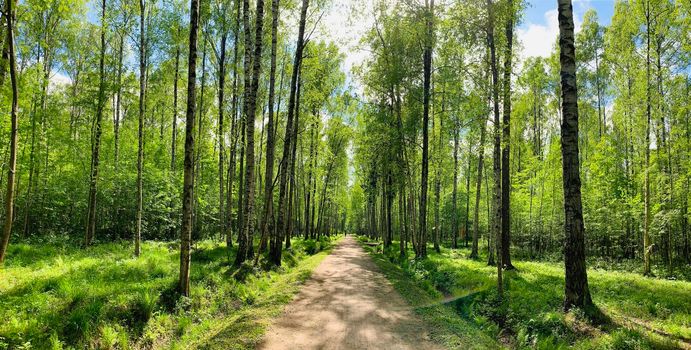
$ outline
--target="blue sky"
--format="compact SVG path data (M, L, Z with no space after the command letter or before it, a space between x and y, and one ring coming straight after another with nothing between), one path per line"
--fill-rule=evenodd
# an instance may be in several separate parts
M576 14L580 19L588 8L592 8L596 10L600 18L602 24L609 24L611 16L612 16L615 2L614 0L575 0L573 3ZM523 17L524 22L539 23L544 23L544 16L547 11L554 10L556 9L556 0L530 0Z
M556 0L529 0L521 22L518 27L517 32L518 41L522 44L523 50L521 57L538 56L548 56L558 35L558 26L557 17ZM609 25L614 10L615 0L573 0L576 30L579 31L583 16L588 9L594 9L598 14L600 24L605 25Z

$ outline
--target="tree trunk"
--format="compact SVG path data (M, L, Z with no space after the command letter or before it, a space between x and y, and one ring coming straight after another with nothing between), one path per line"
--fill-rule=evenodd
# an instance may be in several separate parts
M472 158L471 156L472 150L472 144L469 139L468 148L468 159L466 175L466 192L465 215L465 222L464 226L465 238L465 246L467 249L469 242L469 236L470 232L469 225L469 220L470 198L470 190Z
M240 243L234 264L239 265L252 256L253 248L254 215L255 177L254 136L257 92L259 76L261 72L261 60L263 45L263 24L264 0L257 0L256 8L255 37L254 46L250 41L251 32L249 26L245 27L245 75L245 91L244 110L246 121L246 158L245 175L244 226L242 233L244 244ZM244 0L245 11L243 15L247 23L249 0ZM254 49L254 56L250 57L252 53L252 45ZM250 61L252 64L250 70Z
M184 167L182 207L182 222L181 237L180 260L180 272L178 286L180 293L184 296L189 296L190 292L190 285L189 281L190 269L190 256L192 228L193 193L194 187L194 152L195 142L194 138L196 93L196 71L197 49L198 26L199 16L199 0L191 0L190 15L190 30L189 41L187 103L185 137Z
M314 134L316 127L316 121L310 129L309 161L308 167L306 199L305 200L305 240L310 237L311 231L310 208L313 194L312 188L313 176L314 160L315 142L315 138Z
M145 27L145 0L139 0L140 10L140 36L139 51L140 57L139 66L140 70L139 83L139 104L138 127L138 146L137 169L137 197L136 224L134 255L138 257L140 254L140 247L142 223L143 199L143 160L144 150L143 135L145 104L146 72L146 50Z
M9 53L9 67L12 93L11 112L10 154L8 169L8 173L7 188L5 200L5 221L3 227L2 241L0 243L0 267L3 263L12 231L12 227L14 216L14 208L15 186L17 155L18 135L18 92L17 73L14 42L14 12L12 0L6 0L6 21L7 25L6 32L6 41Z
M443 124L441 116L439 120L438 139L437 162L437 167L435 177L435 205L434 212L435 220L434 243L434 248L437 253L440 253L440 237L441 233L440 226L440 221L439 219L440 213L441 181L441 165L442 167L441 157L443 144L442 143L442 134ZM443 94L442 92L442 114L444 113ZM456 214L454 212L454 217Z
M558 15L560 32L559 43L560 53L562 104L561 140L563 175L565 226L565 292L564 309L568 310L574 307L582 308L589 307L592 303L588 285L585 261L585 232L582 213L580 169L579 161L578 98L577 93L573 14L571 0L558 0Z
M307 11L309 4L309 0L302 0L297 42L291 79L288 110L283 150L283 154L280 167L281 170L279 190L279 203L277 223L277 231L270 244L270 260L273 265L277 266L281 265L282 246L283 238L287 234L288 224L287 200L288 180L288 172L286 168L288 166L292 144L297 140L292 140L294 124L294 118L296 99L296 93L298 81L298 75L301 65L304 46L304 36Z
M231 108L232 112L231 135L231 149L228 170L228 184L226 204L226 211L228 226L228 230L226 236L226 245L228 249L228 256L230 260L230 248L233 246L232 231L233 224L232 219L232 213L233 203L232 199L236 165L237 161L236 157L238 133L238 115L237 111L238 99L238 86L237 82L238 74L239 43L240 23L241 8L239 0L235 0L236 19L234 28L233 61L233 72L232 93Z
M662 206L663 210L672 211L674 200L674 184L671 147L672 142L670 134L668 141L667 128L665 118L664 100L663 77L663 68L662 61L664 36L660 35L656 35L657 81L658 105L658 110L660 117L660 127L661 141L658 147L658 153L662 150L666 153L666 160L658 154L658 158L662 172L667 174L667 193L662 192L664 196ZM673 237L673 226L669 220L664 230L664 240L666 241L664 249L664 257L668 265L669 275L673 275L673 249L672 245ZM670 126L673 124L670 118Z
M199 190L198 181L203 178L202 173L203 170L202 153L204 146L201 139L203 127L204 116L205 112L204 101L206 80L207 42L204 39L202 49L202 59L200 87L200 91L199 100L197 101L198 113L197 144L195 159L195 185L193 189L193 209L192 220L193 234L195 237L199 236L201 232L200 225L198 221L199 211L199 194L195 191ZM202 27L202 32L205 30Z
M492 198L489 187L489 180L490 176L484 176L485 184L486 201L487 217L487 236L486 234L487 242L487 247L488 257L487 266L495 266L494 250L492 246L492 233L493 235L492 226L492 221L491 206L493 205ZM484 172L489 173L488 168Z
M430 99L431 91L430 87L431 79L432 54L433 44L433 20L434 0L431 0L425 10L426 30L425 43L423 53L423 120L422 131L423 135L422 154L421 187L420 204L420 227L419 238L416 251L416 257L424 259L427 255L426 247L427 223L427 205L429 154L429 129Z
M316 230L318 235L322 233L322 221L323 219L326 200L326 195L331 178L334 164L336 160L332 158L327 169L320 197L319 213L318 217L317 228ZM342 137L338 143L336 149L340 148L343 141L344 141ZM373 222L376 222L376 219L373 219ZM375 224L371 225L375 227Z
M313 238L316 236L315 231L315 217L316 213L317 193L317 187L316 174L313 174L314 177L312 183L312 198L311 203L312 201L312 206L310 214L310 237ZM315 147L314 160L313 164L313 168L317 168L319 152L319 147ZM317 127L317 138L314 143L318 143L320 131L318 127L319 126L318 121L316 125Z
M219 205L218 210L220 229L221 235L228 236L229 234L227 217L225 214L225 181L224 177L225 149L224 115L225 109L224 103L225 99L226 58L226 50L227 34L224 20L221 37L221 43L219 56L218 107L218 138L219 156L218 165L219 187Z
M105 36L106 24L105 20L106 4L106 0L102 0L102 13L101 20L102 24L101 33L101 46L99 64L99 89L96 116L93 133L92 153L90 183L87 220L87 225L85 239L85 246L90 245L95 235L96 227L96 212L97 186L100 156L101 128L101 124L105 102L105 53L106 47Z
M453 231L452 235L453 243L453 248L456 249L458 248L458 240L459 226L458 219L457 196L458 181L459 151L459 138L458 121L455 121L454 132L453 137L454 147L453 151L454 165L453 178L452 201L453 213L452 218L453 222L452 223ZM470 154L468 156L470 159Z
M114 126L114 167L117 173L119 165L119 134L121 115L122 82L124 47L124 35L120 35L120 41L118 49L117 81L117 87L113 126Z
M245 185L245 175L246 129L247 125L246 112L246 102L248 90L251 83L251 32L249 22L249 13L250 9L249 1L242 1L242 26L244 29L244 37L245 47L243 55L243 60L245 68L244 78L243 85L244 83L242 105L240 113L241 123L241 127L239 131L241 136L239 160L237 207L237 225L236 229L238 234L237 240L238 244L238 250L236 254L236 262L239 254L243 254L242 261L244 261L247 249L246 236L244 235L245 219L244 213ZM236 62L236 66L240 65Z
M291 144L292 147L290 159L290 164L287 169L290 177L288 207L288 228L285 237L285 248L288 249L291 247L291 237L293 233L294 223L297 218L291 218L293 211L293 201L295 193L294 187L296 183L295 178L296 170L296 154L298 138L298 132L300 112L300 105L302 86L302 76L300 72L298 74L298 82L296 95L295 114L293 129L293 140Z
M646 9L645 13L646 21L646 115L645 156L644 198L644 230L643 235L644 275L651 275L650 262L650 257L652 249L652 245L650 241L650 237L649 230L651 218L650 207L650 178L649 174L650 170L650 139L651 117L651 90L650 81L651 77L650 68L651 63L650 52L651 21L650 4L649 0L646 3Z
M23 234L28 235L31 228L31 222L32 218L31 215L34 198L34 189L36 180L38 173L36 162L36 144L37 134L36 136L37 123L36 102L32 101L30 114L31 126L31 139L30 144L29 167L29 173L26 194L26 202L24 211ZM37 61L37 68L40 57L37 53L36 63Z
M177 122L178 92L179 68L180 49L176 47L175 66L175 70L173 86L173 110L172 121L171 144L171 161L170 168L172 173L174 173L176 169L176 160L177 138Z
M386 189L387 189L385 198L386 202L386 227L387 241L390 245L393 239L392 216L392 211L394 195L393 188L393 179L390 168L387 173L386 182Z
M479 255L478 247L479 243L479 216L481 193L484 162L484 151L486 132L486 126L487 122L486 117L483 116L480 121L480 138L478 146L478 163L476 184L475 197L474 219L473 222L474 227L473 230L473 239L470 257L472 259L477 259Z
M491 232L495 239L497 266L497 289L500 300L503 298L502 264L502 240L501 233L502 219L501 162L501 125L499 107L498 76L496 52L494 37L494 12L492 0L487 0L487 4L489 17L488 30L488 44L490 48L490 59L492 75L492 90L493 100L494 122L493 134L494 138L493 157L493 168L494 184L493 189L492 228Z
M683 238L683 251L684 261L691 264L691 248L689 240L689 227L688 204L688 200L691 187L691 172L689 172L687 167L685 178L685 183L683 197L684 198L682 206L681 217L682 222L681 227ZM691 165L691 127L690 118L691 110L687 109L685 115L684 121L685 127L685 142L686 146L685 151L686 156L685 159L687 165ZM691 77L687 76L686 87L686 95L688 101L691 89Z
M510 237L510 229L511 225L510 220L510 194L511 190L510 169L510 126L511 104L511 84L512 62L512 52L514 17L513 0L508 0L508 8L509 14L505 29L506 38L507 42L506 46L504 66L503 117L503 137L502 162L501 166L502 196L501 217L502 223L501 227L502 233L501 235L502 239L501 245L502 249L502 262L503 266L506 270L515 269L511 262L510 251L511 240Z
M404 186L400 185L398 197L398 209L399 231L399 255L403 258L406 254L405 248L406 240L406 233L407 229L406 225L405 212L405 205L404 207L405 197Z
M276 61L279 11L279 0L272 0L271 11L272 15L271 36L270 70L269 77L268 111L267 130L266 162L264 190L264 210L262 222L260 250L257 255L257 259L265 246L269 234L274 232L273 195L274 157L275 149L274 116L275 81L276 69Z
M176 46L175 66L175 70L173 86L173 109L172 120L171 143L171 156L170 171L172 179L176 178L176 168L177 131L178 105L178 91L179 69L180 48ZM171 203L170 207L171 209L170 213L171 221L174 222L176 216L173 209L175 204ZM170 230L170 235L174 236L176 229L172 224Z
M237 240L239 246L243 236L242 231L244 228L244 200L245 196L244 189L244 175L246 143L246 122L244 110L239 111L240 125L239 134L240 132L240 149L238 161L239 165L238 174L238 178L237 211L237 225L236 230L238 235Z

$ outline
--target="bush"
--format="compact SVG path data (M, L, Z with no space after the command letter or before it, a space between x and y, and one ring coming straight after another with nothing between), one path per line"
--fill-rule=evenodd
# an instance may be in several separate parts
M313 239L309 239L304 241L304 250L308 255L312 255L316 254L319 250L319 243Z
M313 239L309 239L302 241L303 248L306 254L310 255L314 255L321 251L328 249L331 245L331 237L322 236L317 240Z
M445 270L443 271L434 271L431 277L435 288L444 294L447 295L451 294L452 290L455 285L455 281L453 272Z

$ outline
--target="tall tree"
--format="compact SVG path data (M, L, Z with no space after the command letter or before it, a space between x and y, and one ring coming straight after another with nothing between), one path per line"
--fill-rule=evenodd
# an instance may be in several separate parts
M224 174L225 156L225 135L224 128L225 106L225 90L226 68L226 49L228 33L227 25L227 21L224 14L226 9L224 0L222 8L217 9L222 13L221 25L220 49L218 55L218 136L217 134L219 152L218 153L218 169L219 197L218 218L220 226L220 230L221 234L226 236L230 235L228 217L225 212L226 203Z
M180 257L180 271L178 285L181 295L185 296L189 296L190 292L190 285L189 281L190 271L190 260L191 240L193 226L192 222L194 179L194 154L195 142L194 138L196 99L196 68L199 19L199 0L190 0L190 29L189 40L188 71L187 102L185 136L184 168L183 183L182 208L182 219Z
M173 91L173 111L172 115L171 146L171 157L170 170L174 173L176 169L176 165L177 161L176 157L177 141L177 137L178 99L178 92L179 70L180 49L177 46L176 48L174 68L175 72L174 74Z
M644 275L651 275L651 266L650 259L652 248L650 237L651 208L650 169L650 143L652 98L651 75L651 41L653 16L651 12L650 4L650 0L646 0L644 13L646 30L646 109L645 148L644 179L644 216L643 247L644 267L643 271Z
M479 236L479 216L481 192L484 163L484 153L486 133L487 117L483 114L480 119L480 136L478 148L478 162L476 183L473 228L473 239L470 257L472 259L477 259L479 256L478 246ZM486 67L483 81L489 81L490 59L489 49L485 57ZM486 89L487 93L487 101L490 102L492 96L490 89Z
M7 25L6 32L6 44L8 48L9 60L9 67L12 93L11 112L10 149L10 155L8 167L8 172L7 187L5 201L5 221L3 227L2 241L0 243L0 265L3 264L6 252L9 242L12 230L14 215L15 180L16 176L18 137L18 91L17 72L14 41L14 28L15 14L13 0L6 0L6 11L5 16Z
M281 265L282 246L283 240L287 235L289 215L288 208L288 191L289 169L286 168L290 162L291 153L293 140L293 135L294 121L299 72L303 56L304 46L305 25L309 0L302 0L302 4L298 31L298 35L291 78L288 106L288 114L287 118L282 157L280 165L279 202L276 233L272 238L270 246L270 259L271 263L277 266Z
M232 113L231 134L231 147L228 170L228 184L226 204L226 212L228 224L228 231L226 237L226 244L228 248L233 247L232 233L233 225L232 220L233 202L232 198L237 160L236 154L237 150L238 131L240 123L238 113L238 66L240 35L240 23L241 11L240 0L235 0L235 19L233 31L234 38L233 41L233 67L232 90L231 109ZM238 211L242 208L238 207ZM239 199L242 196L238 195Z
M452 201L453 215L452 219L453 233L453 241L452 245L454 249L458 248L458 232L459 228L458 217L457 198L458 194L458 178L459 156L459 137L460 139L459 130L459 121L454 119L453 138L453 155L454 163L453 178ZM468 156L470 160L470 152ZM467 195L469 196L469 192Z
M503 101L503 123L502 128L503 132L502 147L501 182L502 196L501 231L502 263L504 268L508 270L515 269L511 262L510 251L511 240L510 237L510 211L511 181L510 146L511 140L510 135L511 125L510 121L511 115L511 87L512 65L512 54L513 32L515 11L513 0L508 0L508 18L505 29L506 43L504 58Z
M99 64L99 88L96 115L94 125L92 146L91 167L90 184L87 217L87 224L85 238L85 245L87 246L91 244L95 235L96 227L97 185L100 161L100 147L102 130L101 125L106 96L105 69L106 39L106 0L102 0L101 28L101 42Z
M276 59L278 28L279 12L279 0L272 0L272 5L271 10L272 14L271 37L271 51L269 81L267 132L266 159L266 163L264 187L264 210L261 231L261 239L260 250L264 246L270 232L274 231L273 222L274 224L273 211L273 187L275 142L274 123L274 107L275 89ZM306 201L309 203L309 193Z
M579 156L579 143L578 98L576 78L576 57L575 53L573 12L571 0L558 0L559 39L562 106L561 139L565 221L564 223L565 237L564 257L565 261L565 290L564 309L568 310L574 307L584 308L592 305L588 284L585 260L585 230L583 221Z
M432 57L434 28L433 26L434 14L434 0L426 1L425 16L425 25L426 31L424 39L423 60L423 119L422 132L423 136L422 151L421 193L420 196L420 229L416 252L416 257L423 258L427 256L426 246L427 224L427 201L428 183L429 161L429 123L431 86Z
M264 0L258 0L256 6L255 37L253 47L250 42L251 32L249 28L245 28L246 41L245 54L245 92L244 109L246 121L246 149L245 184L244 219L244 227L242 231L243 241L240 241L236 257L235 264L239 265L251 256L251 251L253 244L254 219L255 184L254 129L256 109L256 101L259 78L261 68L263 41L263 24L264 4ZM248 0L245 0L245 10L249 7ZM252 47L254 48L254 56L250 58ZM248 11L245 11L244 16L248 16ZM250 71L250 62L252 63Z
M438 125L438 134L437 157L434 189L435 193L434 216L435 224L433 242L434 249L438 254L441 250L440 246L441 224L440 219L441 183L442 154L443 144L442 132L443 128L443 120L442 118L444 114L444 97L445 91L442 89L442 105ZM454 216L458 215L454 210Z
M497 265L497 287L500 298L503 298L502 264L502 247L501 229L502 223L501 216L502 212L501 189L501 124L499 108L499 98L498 75L495 40L494 33L495 20L494 5L491 0L487 0L488 21L487 34L487 39L490 50L490 62L492 78L492 97L494 116L494 120L493 135L494 139L493 154L493 174L494 182L492 203L493 203L491 220L492 224L491 235L495 238Z
M137 198L135 244L134 252L135 256L140 256L140 247L142 224L143 198L143 162L144 150L143 133L146 96L146 47L145 14L145 4L146 0L139 0L140 12L140 29L139 52L140 57L139 66L139 103L138 126L138 144L137 167Z

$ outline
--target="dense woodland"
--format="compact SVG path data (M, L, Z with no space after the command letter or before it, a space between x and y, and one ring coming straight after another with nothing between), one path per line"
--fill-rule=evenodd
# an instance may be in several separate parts
M299 218L299 234L327 233L343 227L344 186L347 162L345 150L351 136L344 119L356 105L344 88L345 75L339 69L343 58L336 45L309 39L318 19L302 16L300 53L296 56L279 13L279 3L258 6L256 15L247 3L227 1L200 2L196 53L190 54L189 4L178 1L107 1L102 4L82 1L26 1L16 9L16 52L20 115L12 239L69 235L77 244L89 245L111 240L176 240L181 233L183 200L189 194L193 240L222 236L247 247L249 259L256 248L246 242L275 231L293 234L294 218ZM5 141L3 171L7 172L10 147ZM8 107L12 96L8 80L3 86ZM3 139L10 140L9 118L3 129ZM192 184L182 179L194 172ZM9 75L6 62L3 79ZM308 210L310 224L303 218Z
M327 0L138 0L3 0L0 72L0 176L4 223L0 259L7 269L25 264L20 255L40 246L89 252L118 250L119 258L168 259L159 244L169 244L179 265L160 274L175 276L155 285L170 299L192 298L211 256L240 275L294 268L305 257L293 252L295 244L312 254L329 246L330 237L351 232L381 242L381 251L407 261L422 261L444 251L463 252L453 257L495 266L492 276L500 306L517 261L563 262L566 284L561 297L563 309L594 310L586 267L632 271L648 277L688 280L691 275L691 73L691 2L658 0L616 0L610 24L604 27L593 9L575 24L571 0L557 0L560 35L549 57L525 57L515 33L529 2L520 0L454 1L379 1L353 8L355 18L374 18L358 46L368 57L349 72L344 69L346 50L324 36L323 14L335 5ZM43 329L16 321L13 328L0 329L0 344L12 348ZM85 340L97 328L82 327L71 345L98 346ZM510 329L510 315L498 311L495 322ZM688 314L682 320L682 338L688 342ZM37 344L59 343L49 332ZM205 254L198 267L194 254ZM72 335L64 329L55 338Z
M486 22L487 4L460 2L434 9L434 60L430 91L426 93L422 77L424 54L418 39L425 34L424 18L416 13L401 17L382 9L366 42L375 54L368 67L361 72L368 100L357 120L355 144L356 181L352 191L353 227L359 231L379 234L387 243L401 231L408 242L431 240L437 246L472 245L472 255L493 245L491 232L496 198L493 191L500 183L502 259L510 269L512 255L536 259L561 256L564 245L564 198L561 153L562 87L560 81L559 47L555 44L553 53L548 59L529 57L519 62L513 30L526 3L505 1L491 5L495 13L492 55L488 46ZM640 271L649 274L654 265L664 277L688 267L690 259L689 226L689 151L691 146L689 123L689 7L682 2L656 1L616 2L611 26L600 26L596 12L588 10L575 37L579 125L578 142L587 256L611 261L640 260ZM423 100L430 94L429 126L425 132ZM501 177L496 178L494 158L500 158ZM499 99L499 119L494 112L496 95ZM415 224L421 220L428 222L424 227Z

